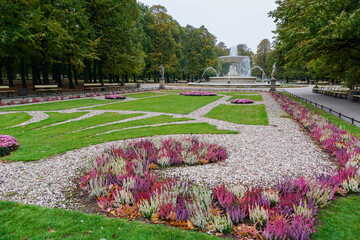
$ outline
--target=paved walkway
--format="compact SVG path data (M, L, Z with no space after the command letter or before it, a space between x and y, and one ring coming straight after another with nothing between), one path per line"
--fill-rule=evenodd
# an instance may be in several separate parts
M302 88L294 88L284 89L287 91L296 95L312 101L332 109L356 120L360 121L360 102L353 102L346 99L342 99L328 96L321 94L316 94L312 92L313 85L308 87ZM360 126L360 123L354 123L358 126ZM346 120L350 122L351 120L344 118Z

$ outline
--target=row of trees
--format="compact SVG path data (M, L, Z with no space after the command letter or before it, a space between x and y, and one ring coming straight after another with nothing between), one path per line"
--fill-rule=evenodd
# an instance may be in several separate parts
M3 0L0 4L0 84L2 84L2 72L6 74L11 86L16 74L20 74L23 88L27 87L27 79L31 76L34 84L50 84L49 75L62 87L62 75L67 75L71 89L78 83L78 76L82 77L85 82L102 82L105 77L115 81L125 80L129 77L144 77L157 79L160 64L164 64L167 80L178 78L199 78L206 67L211 66L216 66L218 56L225 54L226 48L223 43L216 44L216 37L209 32L204 26L197 28L190 26L183 27L167 13L166 8L158 5L150 8L134 0L94 0L78 1L74 0L62 1L39 0L27 1Z
M300 78L329 79L337 81L344 81L350 87L360 84L360 1L356 0L326 0L322 1L312 0L276 0L278 8L268 14L274 19L277 25L273 56L278 66L278 77L285 78Z

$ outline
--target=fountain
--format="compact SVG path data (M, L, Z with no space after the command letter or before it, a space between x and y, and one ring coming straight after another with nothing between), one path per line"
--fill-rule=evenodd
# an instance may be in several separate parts
M237 47L235 46L230 49L230 55L228 56L221 56L219 59L223 61L231 64L230 69L228 74L222 77L216 76L218 77L210 77L210 83L217 83L240 84L255 84L256 78L257 77L251 77L250 74L250 60L248 56L238 56L237 51Z
M214 68L210 67L205 70L201 78L202 79L207 70L213 70L217 75L213 77L210 77L208 82L188 83L188 85L197 86L220 87L236 87L234 88L241 87L268 87L271 85L268 83L264 83L264 77L267 78L264 72L259 66L255 66L252 68L250 68L250 60L248 56L238 56L237 51L237 47L235 46L230 49L230 56L223 56L219 57L219 61L230 63L229 71L227 75L221 76L218 74ZM251 77L251 69L258 68L262 71L263 75L263 83L256 83L256 77Z

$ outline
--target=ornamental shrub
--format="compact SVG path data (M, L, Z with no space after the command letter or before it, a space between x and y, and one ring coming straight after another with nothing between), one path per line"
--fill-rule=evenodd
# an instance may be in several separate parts
M234 104L247 104L254 103L254 101L249 99L235 99L231 100L231 103Z
M8 155L11 151L13 151L17 149L19 145L16 138L9 135L0 135L0 157Z
M217 93L213 92L204 92L198 91L194 91L192 92L180 92L180 95L189 96L217 96Z
M126 97L122 95L107 95L106 94L105 99L125 99Z

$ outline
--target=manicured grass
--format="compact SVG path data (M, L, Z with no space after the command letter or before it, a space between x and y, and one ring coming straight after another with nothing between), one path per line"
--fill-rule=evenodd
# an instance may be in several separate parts
M321 221L321 225L316 229L316 233L312 237L312 239L317 240L334 240L341 239L354 240L359 239L360 233L360 196L351 195L346 198L339 198L325 208L320 210L319 219Z
M127 97L134 98L143 98L147 97L160 96L165 95L162 93L146 92L142 93L138 93L124 95Z
M138 111L159 112L181 114L188 114L208 104L221 98L220 96L192 96L170 95L165 96L136 100L132 101L101 106L95 107L91 109L96 110L129 110Z
M331 114L314 106L303 101L288 94L284 92L283 93L283 94L295 101L305 106L310 109L311 109L311 111L318 114L326 119L332 123L342 128L347 130L349 132L360 138L360 127L357 126L350 123Z
M263 101L263 99L261 95L235 95L231 97L228 101L230 101L234 99L249 99L255 101Z
M7 114L1 114L0 117L0 128L4 128L14 126L29 120L31 119L31 116L26 113L11 113Z
M64 134L90 127L121 120L142 115L143 114L130 114L108 113L98 115L84 119L70 122L58 125L24 131L21 128L11 132L11 135L17 138L20 145L19 149L12 153L10 156L4 157L4 159L12 161L29 161L36 160L56 154L57 154L72 150L83 146L79 144L79 137L75 137L70 138ZM76 133L73 134L76 136Z
M105 104L111 102L115 102L111 100L88 99L81 99L79 100L61 101L55 102L43 103L39 104L27 105L8 107L4 107L0 108L0 111L53 111L70 109L95 105L101 104Z
M211 110L210 112L205 115L205 117L222 120L239 124L256 125L268 125L268 119L266 110L264 105L248 105L244 106L232 105L219 105Z
M98 215L88 214L60 209L49 209L41 207L10 202L6 202L0 201L0 239L81 239L135 239L133 240L143 239L219 239L200 232L182 230L178 228L155 224L148 224L143 222L133 221L130 222L125 219L116 219Z

